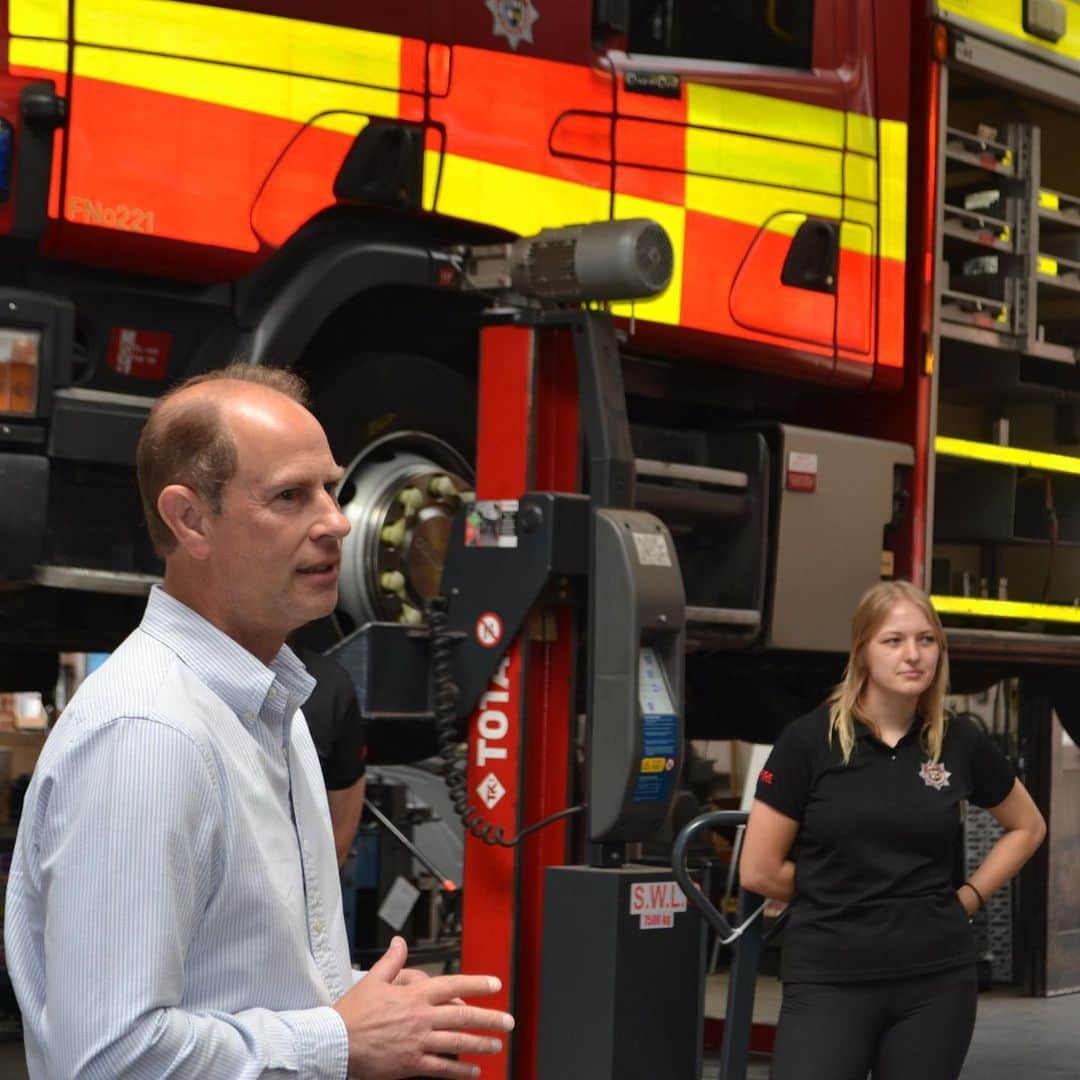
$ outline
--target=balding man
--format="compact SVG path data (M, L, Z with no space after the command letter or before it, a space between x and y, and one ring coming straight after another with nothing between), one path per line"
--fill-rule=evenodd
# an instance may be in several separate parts
M25 802L7 893L7 963L23 1014L31 1078L341 1078L468 1077L478 1071L450 1055L493 1052L499 1040L463 1031L506 1032L514 1023L508 1014L461 1004L499 988L486 976L427 977L403 968L407 951L400 937L359 983L349 965L334 847L318 759L300 709L314 682L283 642L290 630L330 612L336 603L341 540L350 528L333 495L340 473L321 427L304 405L304 384L286 372L238 365L191 381L155 404L139 442L138 477L151 536L166 565L164 584L152 592L142 624L79 690L47 742Z

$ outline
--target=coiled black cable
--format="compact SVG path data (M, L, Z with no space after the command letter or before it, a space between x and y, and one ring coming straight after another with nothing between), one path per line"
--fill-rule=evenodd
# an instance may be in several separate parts
M445 782L455 811L470 834L489 846L515 847L528 835L559 820L584 811L585 804L570 807L521 830L516 837L507 840L504 828L484 820L480 811L469 802L467 783L467 764L461 766L456 758L459 688L454 680L451 659L452 639L449 630L446 598L439 596L428 602L427 611L431 637L430 649L434 689L434 708L436 731Z

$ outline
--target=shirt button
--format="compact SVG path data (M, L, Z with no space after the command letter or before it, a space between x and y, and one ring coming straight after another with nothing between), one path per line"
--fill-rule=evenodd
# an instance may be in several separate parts
M891 758L892 760L896 760L896 755L892 753Z
M254 722L255 718L255 714L249 711L244 714L245 721L249 723Z
M314 921L313 925L314 929L317 934L321 934L323 930L323 922L321 918L317 917Z

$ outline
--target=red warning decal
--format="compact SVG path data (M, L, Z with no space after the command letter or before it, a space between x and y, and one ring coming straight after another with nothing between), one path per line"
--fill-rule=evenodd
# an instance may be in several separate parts
M476 639L481 646L491 648L497 646L503 638L503 626L501 618L492 611L481 615L477 621L475 631Z
M158 380L165 378L172 341L172 335L168 333L128 328L112 327L107 356L107 365L121 375Z

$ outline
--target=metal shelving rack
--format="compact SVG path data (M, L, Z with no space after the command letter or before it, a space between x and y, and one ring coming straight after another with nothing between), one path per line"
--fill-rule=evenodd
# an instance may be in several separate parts
M1045 631L1080 638L1080 607L1046 601L1046 596L997 595L998 566L1007 560L1004 551L1030 551L1036 559L1039 547L1073 546L1078 538L1030 528L1030 512L1021 527L1016 505L1018 489L1029 499L1037 477L1053 473L1056 495L1073 500L1079 492L1080 459L990 443L987 429L984 442L949 438L956 433L941 425L943 385L955 412L957 404L1032 401L1080 399L1080 196L1043 186L1041 129L1033 122L1009 122L997 127L975 121L970 103L950 113L949 71L941 79L937 199L935 319L930 349L935 365L933 429L943 431L931 455L931 500L935 490L944 501L929 516L928 547L978 548L978 555L954 557L992 567L990 595L960 596L953 580L933 598L943 617L961 627L981 626L1019 634ZM965 489L981 492L971 519L958 522L953 497L969 504ZM980 503L997 500L989 513Z

